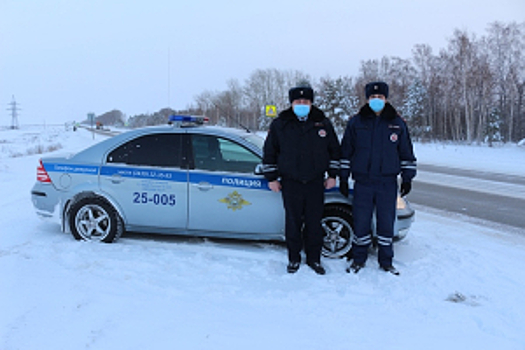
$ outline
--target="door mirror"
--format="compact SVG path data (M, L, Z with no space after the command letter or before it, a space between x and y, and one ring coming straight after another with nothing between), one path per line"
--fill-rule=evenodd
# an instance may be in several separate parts
M256 175L263 175L263 164L257 164L255 168L254 173Z

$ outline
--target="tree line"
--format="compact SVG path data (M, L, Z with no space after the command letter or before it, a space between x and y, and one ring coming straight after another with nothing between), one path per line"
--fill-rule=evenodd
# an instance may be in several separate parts
M309 81L316 92L315 103L331 119L338 131L342 133L347 121L365 103L364 86L367 82L380 80L388 83L390 87L389 100L407 122L414 140L448 140L472 143L515 142L525 138L525 110L524 106L525 74L525 23L508 23L494 22L488 25L485 35L479 37L465 30L455 30L446 47L435 53L428 44L415 45L412 51L412 57L407 59L389 56L361 61L358 76L323 77L315 80L308 74L297 70L257 69L242 83L235 79L228 80L226 89L222 91L205 91L196 96L194 103L187 111L177 111L208 116L212 124L236 127L245 127L254 130L266 130L272 120L265 115L265 105L275 105L279 111L289 107L288 89L301 81ZM153 115L143 115L130 118L130 126L140 126L164 123L172 110L164 109Z

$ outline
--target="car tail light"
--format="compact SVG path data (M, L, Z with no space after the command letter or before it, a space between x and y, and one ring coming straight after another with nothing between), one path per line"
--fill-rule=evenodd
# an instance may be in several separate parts
M44 167L41 158L39 161L39 165L37 168L37 181L45 183L51 183L52 181Z

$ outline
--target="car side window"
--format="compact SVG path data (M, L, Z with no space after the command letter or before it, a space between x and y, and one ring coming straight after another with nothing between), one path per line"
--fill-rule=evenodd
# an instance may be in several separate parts
M192 135L192 142L195 168L203 170L248 173L254 173L255 168L261 161L260 157L241 145L226 139L209 135Z
M108 154L107 159L107 163L118 163L132 165L137 165L163 167L181 167L182 159L182 136L175 134L152 134L139 137L128 142L120 146Z

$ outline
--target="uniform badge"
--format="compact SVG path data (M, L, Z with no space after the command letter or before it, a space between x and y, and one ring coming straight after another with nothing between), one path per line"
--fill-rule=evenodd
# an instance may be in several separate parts
M392 142L396 142L398 139L398 135L396 133L392 133L390 136L391 143Z
M244 208L242 207L246 205L251 205L251 203L243 199L241 194L240 194L236 191L235 191L231 193L225 198L219 199L219 202L227 204L227 208L233 210L233 211Z
M325 130L324 129L320 129L318 132L319 136L323 138L326 137L327 134Z

